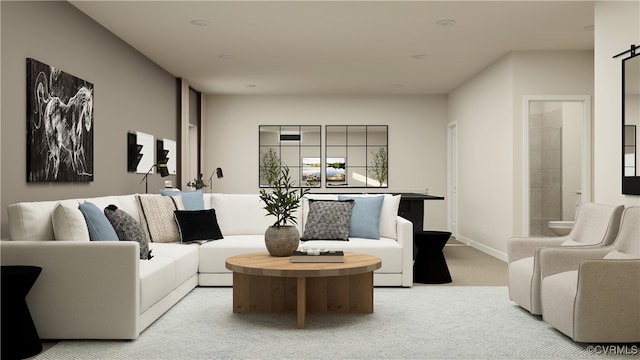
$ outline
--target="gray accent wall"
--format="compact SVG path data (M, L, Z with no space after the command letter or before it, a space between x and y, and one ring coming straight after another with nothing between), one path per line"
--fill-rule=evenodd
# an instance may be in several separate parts
M18 202L90 197L144 192L144 183L140 184L143 174L127 173L126 135L128 131L141 131L158 137L178 140L178 100L176 78L114 35L67 2L15 2L1 1L0 5L1 21L1 190L0 205L2 238L8 237L6 208L10 204ZM94 84L94 181L89 183L27 183L26 178L26 58L33 58ZM163 178L156 174L149 177L149 192L155 192L164 186L164 180L171 180L176 184L176 175Z

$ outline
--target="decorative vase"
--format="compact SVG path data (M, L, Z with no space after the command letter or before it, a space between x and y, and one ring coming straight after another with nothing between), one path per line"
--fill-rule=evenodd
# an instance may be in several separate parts
M295 226L288 225L279 227L271 226L265 231L265 244L270 255L273 256L280 257L291 256L294 251L298 248L300 239L299 232Z

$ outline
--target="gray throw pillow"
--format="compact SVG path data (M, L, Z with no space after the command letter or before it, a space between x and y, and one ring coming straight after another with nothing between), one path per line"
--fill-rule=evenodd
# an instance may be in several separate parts
M141 225L129 214L119 209L114 205L112 204L104 209L104 214L112 225L120 241L137 241L140 245L140 259L145 260L151 259L152 257L148 239Z
M309 212L305 226L302 241L311 240L337 240L348 241L350 220L354 204L354 200L346 200L342 201L330 200L319 200L309 199Z

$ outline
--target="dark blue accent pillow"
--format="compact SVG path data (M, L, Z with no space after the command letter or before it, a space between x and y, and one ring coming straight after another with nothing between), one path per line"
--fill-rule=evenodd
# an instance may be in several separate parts
M118 241L118 237L113 227L103 212L93 203L85 201L79 205L79 209L85 218L88 227L89 237L91 241Z

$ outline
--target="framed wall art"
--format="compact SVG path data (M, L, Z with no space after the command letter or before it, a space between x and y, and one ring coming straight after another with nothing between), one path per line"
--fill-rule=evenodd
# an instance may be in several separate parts
M93 110L94 98L94 84L69 74L53 66L28 58L27 63L27 182L88 182L93 181L94 166L93 162L94 148L93 142L94 132L94 114Z

